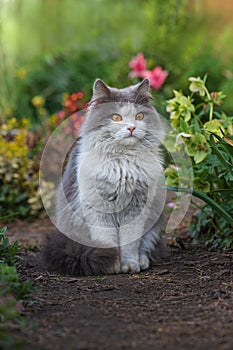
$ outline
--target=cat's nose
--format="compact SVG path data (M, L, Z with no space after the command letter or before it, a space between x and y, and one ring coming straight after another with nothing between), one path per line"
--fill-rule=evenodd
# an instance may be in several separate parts
M135 129L135 128L136 127L132 126L127 128L131 133L132 134Z

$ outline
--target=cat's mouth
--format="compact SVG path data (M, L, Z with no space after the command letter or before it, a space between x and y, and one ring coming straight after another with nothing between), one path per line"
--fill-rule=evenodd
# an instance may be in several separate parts
M119 134L115 134L113 137L117 140L118 140L119 143L127 145L130 145L138 143L141 140L142 136L143 135L138 135L137 133L131 132L129 133Z
M134 135L129 135L127 136L123 138L122 137L121 143L127 145L132 145L138 143L139 139Z

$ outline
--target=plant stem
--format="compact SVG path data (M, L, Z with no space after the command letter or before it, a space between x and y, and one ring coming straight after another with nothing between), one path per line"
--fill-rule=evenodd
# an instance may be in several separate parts
M210 106L209 120L210 121L213 119L213 115L214 105L211 101Z
M205 90L209 101L208 103L210 107L209 117L209 121L211 121L213 118L213 114L214 106L213 102L210 101L212 100L209 92L207 88L205 86Z

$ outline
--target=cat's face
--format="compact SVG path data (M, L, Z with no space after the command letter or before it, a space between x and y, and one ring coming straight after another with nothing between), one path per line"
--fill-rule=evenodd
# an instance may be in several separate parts
M138 145L142 145L149 148L153 147L161 142L163 131L160 118L157 112L150 104L151 96L149 89L149 82L146 78L141 84L134 85L124 89L119 89L111 88L104 84L101 80L97 80L94 85L93 95L86 119L83 126L81 135L87 135L93 144L94 148L97 144L107 148L127 147L134 148Z
M108 129L110 133L112 138L116 140L116 142L127 145L132 145L141 141L145 137L147 130L147 126L146 121L148 112L145 107L139 105L135 105L131 103L127 104L122 104L124 105L118 104L119 105L114 104L117 108L109 117L109 124Z

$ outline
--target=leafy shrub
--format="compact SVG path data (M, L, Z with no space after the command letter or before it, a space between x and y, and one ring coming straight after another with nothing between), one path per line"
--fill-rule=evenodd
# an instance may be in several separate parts
M4 210L4 214L18 213L18 215L24 217L30 215L36 215L43 208L40 196L38 181L39 164L38 159L39 154L35 154L35 150L29 147L28 143L29 134L27 129L28 123L24 118L20 123L13 117L6 122L0 123L0 210ZM50 184L44 183L43 185L49 188Z
M233 211L233 170L232 166L233 162L233 116L227 116L222 110L222 106L225 95L221 92L209 92L206 86L205 81L199 78L190 78L190 87L191 95L185 96L182 92L174 91L175 98L170 99L167 103L167 110L170 114L170 119L173 129L167 137L166 142L167 149L172 153L182 150L191 158L194 178L193 179L194 190L185 188L175 187L173 186L180 186L178 175L180 169L176 169L172 163L165 170L167 184L171 190L192 193L203 200L207 203L198 214L190 228L193 236L201 236L205 239L206 243L215 247L228 248L233 247L233 221L232 217Z
M35 216L40 213L43 208L39 185L39 167L40 155L49 136L60 123L65 119L69 117L69 123L65 123L64 134L73 134L76 138L78 135L78 129L84 117L78 112L85 109L87 100L85 94L81 91L70 94L63 94L63 98L60 102L62 107L58 112L50 116L48 111L45 107L45 99L40 95L33 96L32 103L36 113L43 119L43 125L37 125L37 129L29 131L29 120L24 119L18 120L11 118L0 124L0 210L4 211L5 218L12 213L21 217ZM46 201L46 208L50 207L52 196L53 198L54 185L47 181L41 179L41 185L43 188L43 201Z
M17 340L12 338L8 331L8 327L10 322L18 320L21 311L23 307L22 302L29 297L31 290L31 282L29 281L21 282L18 274L15 267L16 261L18 257L18 245L17 241L12 244L9 243L9 239L5 235L6 231L6 227L3 227L0 231L0 348L3 349L12 348L16 348L20 347L23 343L23 339Z
M2 227L4 228L0 229L0 264L5 263L11 265L15 264L16 260L18 257L18 242L16 241L10 245L9 240L6 236L5 238L6 227Z

